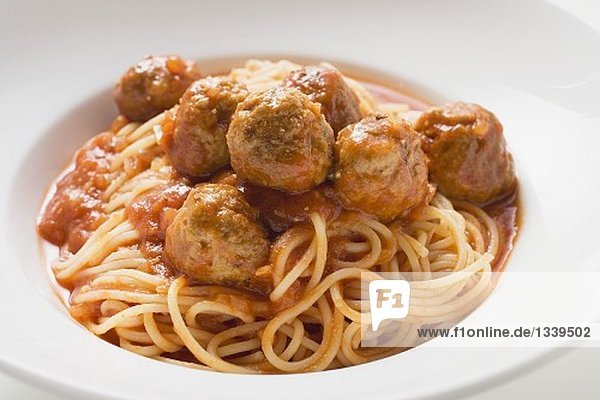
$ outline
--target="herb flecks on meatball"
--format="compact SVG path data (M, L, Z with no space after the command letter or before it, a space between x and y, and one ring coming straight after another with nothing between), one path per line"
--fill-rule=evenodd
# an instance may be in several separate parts
M395 121L383 114L374 114L340 131L335 146L335 158L336 162L334 187L339 199L346 208L357 209L375 216L383 222L388 222L403 214L424 201L428 188L426 158L420 146L418 134L404 121Z
M180 272L199 283L217 283L264 293L268 291L270 283L256 278L256 270L267 263L269 252L269 243L265 231L257 221L258 213L250 207L238 189L232 186L223 184L200 184L193 189L167 230L164 253L168 261Z
M227 136L231 165L239 178L261 186L273 188L292 193L305 191L323 182L326 178L332 163L333 132L320 111L320 105L313 102L304 94L297 89L277 87L263 92L250 94L238 107L229 128Z

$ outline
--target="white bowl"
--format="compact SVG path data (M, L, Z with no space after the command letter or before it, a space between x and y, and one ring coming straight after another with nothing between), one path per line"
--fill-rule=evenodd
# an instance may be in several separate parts
M524 221L508 270L599 269L596 261L600 255L597 206L600 165L599 148L600 34L548 4L530 1L512 2L437 1L417 2L352 1L250 2L238 0L225 2L21 2L1 11L0 45L2 60L0 64L3 156L0 191L2 264L0 275L0 367L13 375L75 396L134 399L251 398L271 399L342 398L394 399L464 394L489 386L556 354L545 348L473 349L423 347L372 363L335 371L286 376L241 376L186 369L137 356L98 339L73 321L51 289L38 253L35 222L44 190L83 141L107 127L115 113L109 88L126 67L147 53L177 53L197 59L208 72L250 57L328 60L346 69L376 72L384 81L402 83L435 99L459 99L480 103L496 113L504 125L509 146L515 157L523 191ZM476 312L493 312L509 288L502 286Z

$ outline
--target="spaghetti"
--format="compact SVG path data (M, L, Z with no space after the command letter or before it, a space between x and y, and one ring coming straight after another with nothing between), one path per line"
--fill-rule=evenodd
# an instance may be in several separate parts
M364 363L403 351L408 347L392 348L396 341L418 343L415 327L457 320L467 315L485 299L493 288L492 271L503 267L498 261L512 244L512 235L482 208L467 202L451 201L437 191L428 204L413 211L408 219L384 224L373 217L356 211L344 210L333 219L312 211L307 220L290 228L274 239L266 274L272 277L272 289L266 298L241 289L214 284L198 284L183 275L170 272L160 258L160 237L150 235L133 220L131 206L144 195L159 193L153 201L165 200L165 190L178 185L183 188L169 205L175 212L189 191L190 183L176 175L159 143L161 129L171 111L166 111L144 123L133 122L117 125L112 132L104 133L102 145L95 137L86 149L104 149L100 184L95 183L85 192L98 201L94 205L96 216L85 224L86 229L79 244L63 247L60 260L52 264L52 270L58 282L71 291L69 308L72 315L90 331L134 353L179 365L235 373L294 373L332 369ZM418 272L422 278L413 283L410 312L384 348L361 348L360 341L371 321L363 303L361 284L380 277L380 272L399 276ZM229 76L246 84L250 92L264 90L280 83L298 65L285 61L274 63L252 60L243 68L233 70ZM358 81L346 79L359 98L361 109L369 113L379 109L398 118L412 111L404 104L379 103Z

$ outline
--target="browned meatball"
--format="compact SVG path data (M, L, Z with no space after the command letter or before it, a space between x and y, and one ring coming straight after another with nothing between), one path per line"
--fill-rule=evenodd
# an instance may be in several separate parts
M264 92L251 94L238 107L229 128L227 139L231 160L231 165L240 179L249 181L257 185L269 187L288 192L303 192L324 181L331 166L332 160L333 133L320 111L319 105L310 101L308 97L296 89L288 88L274 88Z
M459 102L432 109L422 114L415 124L415 129L423 134L423 148L429 159L430 178L443 194L452 198L469 200L480 204L484 204L512 190L516 181L512 157L506 147L502 125L492 113L478 105Z
M205 283L218 283L264 293L268 290L268 283L257 278L255 273L257 269L267 263L269 252L269 243L264 230L257 222L257 212L249 206L240 192L233 186L221 184L201 184L193 189L167 230L164 251L166 258L173 266L196 282Z
M357 96L353 91L346 83L341 73L333 69L315 66L307 66L293 72L284 80L284 84L288 86L297 88L308 96L312 101L320 103L325 117L335 134L348 125L357 122L363 117L359 108L359 100Z
M383 222L389 222L413 207L424 202L428 187L426 158L420 146L418 134L404 121L394 121L385 115L379 113L367 117L356 124L348 126L339 133L335 147L336 167L334 187L339 199L347 208L358 209L375 216Z
M225 77L210 77L194 82L186 91L182 97L171 129L164 129L164 135L161 142L167 153L171 162L179 172L192 176L201 176L209 174L228 164L229 156L226 140L226 134L237 104L245 99L248 93L244 85Z
M191 83L201 77L199 71L194 62L173 55L171 56L147 56L124 73L116 86L114 98L121 114L133 121L144 121L175 105Z

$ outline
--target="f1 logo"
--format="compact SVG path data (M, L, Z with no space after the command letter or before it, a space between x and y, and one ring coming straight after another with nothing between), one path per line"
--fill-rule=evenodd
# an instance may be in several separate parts
M381 322L387 319L402 319L408 316L410 300L410 285L408 281L402 280L374 280L369 283L369 299L373 331L377 331Z

